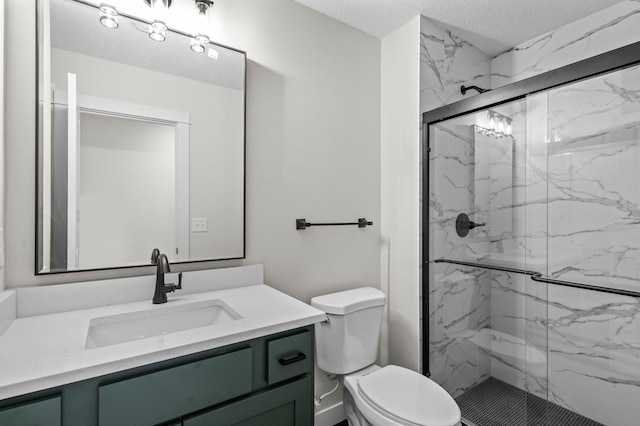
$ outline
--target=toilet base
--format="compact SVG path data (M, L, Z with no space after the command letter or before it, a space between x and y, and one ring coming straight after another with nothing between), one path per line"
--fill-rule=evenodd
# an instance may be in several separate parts
M343 396L343 406L345 410L349 426L374 426L369 422L367 421L357 407L353 398L349 391L346 389L344 389Z

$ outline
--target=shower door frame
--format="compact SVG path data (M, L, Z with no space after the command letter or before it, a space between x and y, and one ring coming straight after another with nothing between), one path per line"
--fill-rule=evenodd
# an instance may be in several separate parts
M421 284L422 306L422 374L430 377L429 302L429 263L437 259L429 260L429 211L428 202L430 194L429 165L430 142L429 137L429 126L446 120L511 102L524 99L530 95L549 90L553 88L640 64L640 41L632 44L589 58L516 82L503 86L427 112L422 113L422 143L421 152L423 168L422 209L422 275ZM450 262L469 266L473 266L531 275L533 280L542 282L640 298L640 292L595 286L544 278L539 274L528 271L462 262Z

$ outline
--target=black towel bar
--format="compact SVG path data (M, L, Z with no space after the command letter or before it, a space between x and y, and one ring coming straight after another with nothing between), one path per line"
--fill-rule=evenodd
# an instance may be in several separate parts
M358 222L338 223L312 223L306 222L306 219L296 219L296 230L303 230L309 227L316 226L339 226L352 225L356 225L360 228L364 228L367 226L372 226L374 222L368 221L364 218L359 218Z

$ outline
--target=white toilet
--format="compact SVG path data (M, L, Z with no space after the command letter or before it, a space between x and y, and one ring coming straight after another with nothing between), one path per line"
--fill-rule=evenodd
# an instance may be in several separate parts
M328 322L316 324L316 347L318 368L326 372L344 376L344 405L350 426L456 426L461 424L461 413L454 399L440 386L425 376L405 368L391 365L384 367L375 365L378 349L385 294L375 288L360 288L311 298L311 305L327 313Z

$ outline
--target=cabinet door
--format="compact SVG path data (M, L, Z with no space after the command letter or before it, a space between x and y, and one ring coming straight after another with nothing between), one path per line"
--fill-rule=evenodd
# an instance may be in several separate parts
M99 405L99 426L145 426L164 422L252 392L252 348L246 348L206 359L101 386L98 391Z
M61 426L61 397L56 397L47 399L20 405L0 410L0 425L23 426Z
M186 418L182 421L184 426L262 426L268 425L289 426L313 426L313 382L311 376L305 376L299 380L285 385L267 390L235 402L199 415Z

